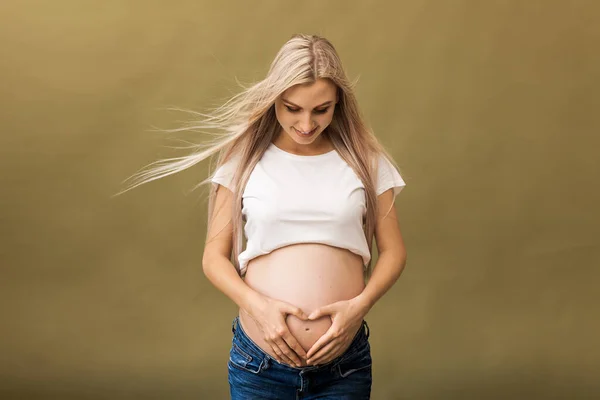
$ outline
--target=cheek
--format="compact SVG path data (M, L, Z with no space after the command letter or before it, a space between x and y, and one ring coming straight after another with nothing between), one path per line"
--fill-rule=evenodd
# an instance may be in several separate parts
M319 124L322 128L327 127L331 122L333 118L333 113L331 114L323 115L318 117L317 120Z
M284 127L288 125L289 125L290 119L289 121L289 117L286 113L282 112L281 112L276 109L276 116L278 123Z
M283 116L279 121L280 125L287 130L289 130L291 126L295 124L295 121L293 120L288 116Z

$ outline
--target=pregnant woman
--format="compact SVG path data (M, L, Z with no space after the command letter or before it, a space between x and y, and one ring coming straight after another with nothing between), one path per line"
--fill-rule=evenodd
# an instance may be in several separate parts
M207 237L202 261L204 273L211 283L239 306L239 315L234 318L232 326L233 335L228 364L230 391L232 399L369 399L371 390L372 368L368 326L364 318L371 308L398 279L406 263L406 253L394 207L394 199L405 185L393 160L361 119L352 84L347 78L336 50L326 38L308 35L294 35L278 52L265 79L247 88L210 114L199 114L204 118L192 128L220 130L214 142L200 146L197 152L155 169L146 181L175 173L218 153L216 172L202 183L212 182L209 201ZM379 257L375 266L370 265L373 238L376 242Z
M354 94L334 47L325 38L297 35L285 44L276 57L265 80L250 88L228 105L223 115L239 120L222 146L223 154L212 180L216 184L203 260L204 273L214 285L240 306L239 316L233 322L233 338L229 364L229 381L233 399L294 399L298 398L369 399L371 386L371 362L368 327L364 318L371 307L396 281L405 265L406 253L393 206L394 199L405 183L376 139L361 120ZM371 242L374 235L379 253L378 262L369 275ZM241 252L242 228L248 241ZM229 261L234 249L234 265Z

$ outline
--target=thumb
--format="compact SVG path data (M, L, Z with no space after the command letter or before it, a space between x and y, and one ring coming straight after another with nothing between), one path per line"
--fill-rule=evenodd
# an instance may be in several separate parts
M287 314L296 316L300 319L305 320L307 319L307 314L298 307L288 304L286 304L286 306L284 310Z
M329 306L324 306L317 309L310 313L308 317L309 320L312 320L320 318L325 315L328 315L332 313L331 307Z

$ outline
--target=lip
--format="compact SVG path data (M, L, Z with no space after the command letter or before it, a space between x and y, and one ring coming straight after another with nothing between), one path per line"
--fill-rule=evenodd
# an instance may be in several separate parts
M308 136L312 135L316 131L318 127L316 127L307 134L305 134L300 131L294 127L293 128L299 135L304 136Z

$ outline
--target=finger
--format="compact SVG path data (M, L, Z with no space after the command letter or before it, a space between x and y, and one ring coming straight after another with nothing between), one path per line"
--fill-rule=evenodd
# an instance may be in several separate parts
M293 315L300 319L305 320L309 319L308 318L307 314L301 309L300 308L287 303L285 303L286 305L283 310L286 314Z
M276 346L278 345L274 346L277 348L277 353L279 357L278 361L281 363L289 364L290 365L296 365L296 362L291 359L286 353L285 346Z
M283 359L281 355L281 351L277 346L273 345L271 345L272 352L275 354L275 358L279 363L283 363Z
M290 359L292 364L299 366L300 366L301 362L300 358L298 356L290 346L282 339L280 339L277 343L279 347L282 351L286 357Z
M276 360L281 363L292 363L292 361L287 357L285 355L278 345L275 341L269 338L264 340L269 344L276 356Z
M323 347L321 351L313 356L310 360L311 365L324 364L329 362L342 355L348 348L350 343L343 339L339 338L334 340L327 345ZM328 349L326 348L331 347Z
M300 347L295 337L291 333L288 328L284 322L283 326L279 327L276 332L276 336L272 338L276 344L286 357L290 359L292 364L300 365L301 361L298 356L297 352L292 348L296 347Z
M294 352L299 358L306 359L306 352L303 347L302 347L294 336L288 331L284 336L283 338L287 344Z
M334 339L334 337L332 333L331 329L330 329L311 347L307 353L307 357L310 359L324 346Z
M324 364L326 364L337 358L339 354L337 354L337 353L339 349L337 348L333 349L332 349L326 357L317 360L315 365Z
M310 365L314 365L323 364L331 360L336 353L339 348L339 341L332 341L325 346L311 358L309 358L308 362Z
M270 336L271 346L275 347L278 355L285 363L292 365L299 365L299 360L296 354L292 351L288 345L284 340L283 336L291 336L291 335L286 325L276 329L276 331Z
M308 319L311 320L317 319L321 317L322 313L322 309L321 308L317 308L319 309L314 310L308 315Z
M352 339L349 337L345 337L345 339L339 338L331 342L336 344L334 346L330 351L328 351L326 355L322 356L317 354L311 358L318 363L327 363L342 355L349 347L351 344Z
M329 314L333 313L332 307L331 305L327 305L319 308L313 311L308 317L309 320L312 320L320 318L326 315L331 315Z

